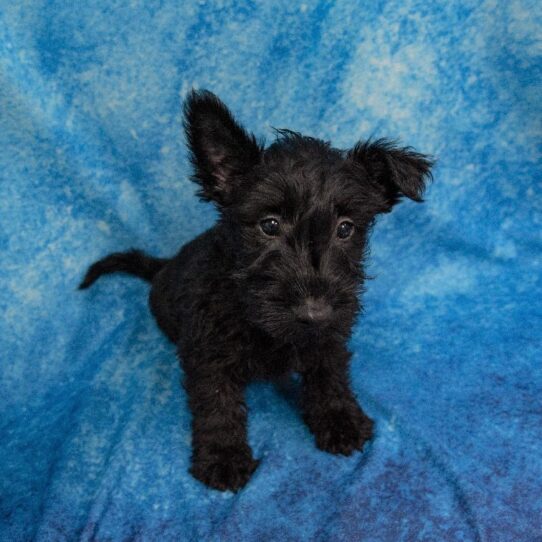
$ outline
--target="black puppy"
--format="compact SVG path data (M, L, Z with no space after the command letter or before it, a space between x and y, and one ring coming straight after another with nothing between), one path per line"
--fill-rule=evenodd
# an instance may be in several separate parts
M267 149L237 123L228 109L215 95L206 91L192 91L185 104L185 128L195 171L193 180L200 185L199 197L216 204L221 214L216 225L183 247L173 259L154 259L137 250L109 255L91 266L80 288L87 288L102 274L122 271L151 281L150 306L159 326L176 345L185 372L185 384L193 417L193 439L192 474L208 486L222 490L236 490L245 485L257 465L247 441L247 411L243 396L246 384L255 379L271 378L297 371L302 376L302 412L319 448L331 453L349 455L371 437L373 424L359 406L349 384L349 353L345 345L360 307L358 299L364 277L362 266L368 235L376 214L390 211L403 195L420 202L432 162L425 156L382 140L359 143L347 152L333 148L326 142L281 129L276 139Z

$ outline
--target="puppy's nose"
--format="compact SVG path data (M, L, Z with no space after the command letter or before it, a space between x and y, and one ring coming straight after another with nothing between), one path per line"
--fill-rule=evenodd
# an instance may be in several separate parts
M331 307L323 298L314 298L310 297L305 300L305 302L298 307L295 312L299 319L308 322L322 322L328 319L333 311Z

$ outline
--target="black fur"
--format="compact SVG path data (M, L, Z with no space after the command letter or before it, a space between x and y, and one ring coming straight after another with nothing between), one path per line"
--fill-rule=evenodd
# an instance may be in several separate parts
M257 465L247 441L247 411L243 396L246 385L254 379L278 377L295 371L302 376L301 406L304 418L322 451L347 455L362 448L372 434L372 422L362 411L349 385L349 354L345 345L360 307L358 300L364 277L362 264L370 229L377 213L388 212L403 195L419 202L432 165L430 159L409 149L402 149L385 140L359 143L348 152L332 148L329 143L286 130L278 130L276 140L266 148L239 126L223 103L208 91L193 91L185 104L185 127L201 197L217 204L221 216L216 225L183 247L171 260L150 258L137 251L114 254L92 265L80 287L85 289L102 274L120 271L134 274L152 282L149 305L161 329L177 345L185 376L185 385L193 415L192 474L207 485L222 490L237 490L246 484Z
M137 276L148 281L152 280L156 274L170 260L150 257L138 250L129 250L131 251L113 253L106 257L92 264L88 270L84 279L78 289L85 289L92 285L100 276L111 273L122 272Z

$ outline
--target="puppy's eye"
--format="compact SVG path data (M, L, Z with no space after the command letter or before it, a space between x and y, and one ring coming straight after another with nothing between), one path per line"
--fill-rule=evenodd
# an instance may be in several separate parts
M260 228L266 235L271 236L277 236L280 232L280 225L277 219L271 217L265 219L260 222Z
M338 225L337 230L337 237L341 239L345 239L351 236L354 230L354 225L352 222L348 221L343 221Z

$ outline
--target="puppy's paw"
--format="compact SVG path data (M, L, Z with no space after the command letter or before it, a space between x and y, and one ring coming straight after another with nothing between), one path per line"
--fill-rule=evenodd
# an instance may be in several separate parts
M210 452L200 452L194 459L190 471L195 478L211 488L223 491L237 491L246 485L259 462L252 457L250 451L232 447L225 447L223 448L215 449Z
M373 421L360 411L353 412L347 409L328 411L321 417L317 424L313 424L312 430L315 435L317 447L324 451L335 454L350 455L356 450L361 450L365 442L371 439L373 432Z

